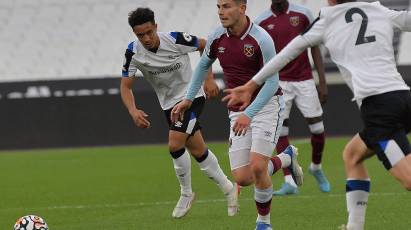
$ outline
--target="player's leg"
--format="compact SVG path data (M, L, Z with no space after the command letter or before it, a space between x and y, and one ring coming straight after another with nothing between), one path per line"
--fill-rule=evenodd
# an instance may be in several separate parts
M363 229L365 217L365 212L370 184L367 172L362 162L367 157L373 152L376 154L387 170L389 170L405 187L410 177L406 175L410 169L406 157L410 152L410 145L406 135L408 129L406 125L409 121L411 104L411 97L409 91L395 91L377 95L371 96L364 99L361 106L361 115L365 127L347 146L344 152L344 160L346 165L347 175L348 179L358 179L353 181L347 180L347 203L349 215L348 227L352 229Z
M272 229L271 227L270 214L273 191L271 179L270 170L266 171L270 164L266 165L272 160L269 156L274 146L271 141L260 139L253 139L253 146L251 152L250 167L255 179L255 200L258 214L256 222L256 229ZM279 168L284 167L282 168L288 167L294 176L296 181L301 185L302 181L302 171L296 159L297 153L295 147L289 146L284 152L279 155L275 156ZM270 150L269 146L273 146Z
M187 138L194 130L198 129L197 115L196 110L200 111L204 104L205 100L202 96L194 100L191 108L185 112L183 120L172 123L170 117L171 109L166 111L165 112L170 131L169 132L168 145L170 153L173 159L173 163L176 175L180 184L181 190L181 196L174 209L172 215L175 218L180 218L187 214L191 207L192 202L194 201L195 195L192 190L191 183L191 159L189 154L185 147Z
M251 129L247 130L246 134L243 136L236 136L230 127L229 151L229 157L231 170L233 177L235 181L238 185L243 187L248 186L254 183L254 177L250 165L250 160L251 138ZM230 116L231 124L234 124L237 114L236 113L231 112Z
M402 151L407 153L405 158L401 159L390 171L392 175L400 181L404 188L411 192L411 150L409 142L405 135L401 137L402 141L400 141L404 147L402 147ZM407 134L411 132L411 97L409 91L408 94L403 97L406 102L405 103L407 108L402 117L403 125L405 132L403 133ZM408 150L407 146L406 142L408 142Z
M361 112L365 125L365 129L359 134L369 148L373 149L385 167L405 188L409 190L411 186L411 169L409 157L411 149L407 134L411 129L411 95L409 90L395 91L366 98L361 107Z
M225 195L227 199L228 205L228 216L234 216L238 211L238 201L237 186L229 180L222 170L216 157L212 151L208 149L205 143L200 130L197 130L193 135L189 137L186 143L186 146L198 163L201 170L211 179L218 185L221 190Z
M230 123L229 150L229 158L231 171L234 179L236 183L240 186L244 187L250 185L254 183L254 178L250 166L250 161L251 137L251 128L248 129L245 135L238 136L237 137L233 131L233 126L241 112L230 112L229 115Z
M256 223L256 229L271 229L270 216L271 203L273 192L271 177L268 171L269 165L270 162L274 162L274 170L283 167L292 166L294 162L298 168L298 177L302 177L302 171L295 160L295 156L289 155L284 152L272 158L272 154L279 136L281 125L282 127L282 114L284 107L282 98L280 96L276 96L270 101L264 107L253 119L250 125L252 138L250 162L250 166L255 179L255 191L254 196L256 204L258 215Z
M368 149L364 142L362 140L359 135L356 135L346 146L343 153L343 157L347 179L346 184L346 197L348 216L347 229L354 230L362 230L364 227L366 210L368 202L368 197L370 189L370 180L364 164L364 160L372 155L372 151Z
M401 183L403 187L409 191L411 191L411 152L409 152L406 157L399 161L395 166L391 168L390 173Z
M375 147L375 151L379 159L383 164L388 171L398 180L405 189L411 191L411 149L410 144L405 131L401 130L391 135L390 137L381 139Z
M280 81L280 86L282 87L284 104L285 105L283 115L283 124L280 130L280 135L277 142L276 147L276 153L280 154L290 145L289 140L289 117L295 95L293 91L292 84L289 82L284 81ZM284 167L283 170L284 178L284 182L281 186L279 190L274 191L273 194L278 196L285 195L290 195L298 193L298 188L295 182L292 177L291 173L287 167ZM275 159L273 157L272 161Z
M180 218L187 214L195 197L194 193L191 186L191 160L190 155L185 148L185 142L188 136L188 134L172 130L170 130L169 135L169 150L173 160L174 169L181 188L181 193L180 198L175 207L172 214L173 218Z
M256 220L257 224L256 229L272 229L271 226L270 215L272 195L273 190L272 185L271 178L268 173L267 168L270 157L255 152L251 152L250 166L253 174L255 178L254 195L258 215Z
M308 170L310 174L314 176L318 184L319 188L322 192L330 192L330 185L322 169L322 165L321 164L325 142L324 126L322 116L323 112L316 88L314 80L310 79L311 80L307 80L299 82L295 82L295 95L296 93L295 103L297 107L301 112L305 118L309 128L311 135L312 157L312 161L310 165Z

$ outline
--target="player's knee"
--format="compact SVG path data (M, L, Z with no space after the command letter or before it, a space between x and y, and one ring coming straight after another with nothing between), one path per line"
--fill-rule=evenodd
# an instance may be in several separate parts
M246 175L244 174L240 175L236 175L234 174L233 176L236 183L241 186L248 186L252 184L254 180L253 179L252 175Z
M251 169L256 177L259 177L261 175L266 174L268 169L267 168L267 164L263 164L265 163L261 161L253 161L255 162L251 162Z
M170 153L171 152L175 152L183 148L184 148L184 143L182 143L175 141L169 141L168 145Z
M345 165L352 166L353 166L359 163L360 161L360 160L355 153L352 148L348 145L347 145L344 150L343 153L343 160L345 164Z
M236 183L241 186L244 187L251 185L253 182L254 181L250 178L238 178L240 179L235 179Z

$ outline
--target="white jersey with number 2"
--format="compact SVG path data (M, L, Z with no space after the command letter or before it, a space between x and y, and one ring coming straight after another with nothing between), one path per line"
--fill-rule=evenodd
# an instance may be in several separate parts
M378 2L369 3L363 2L349 2L328 7L322 8L320 15L306 32L296 38L291 42L252 79L258 84L262 84L268 76L274 72L279 70L300 53L308 47L323 44L327 47L330 53L332 60L337 64L341 71L344 79L353 92L356 100L360 105L364 98L371 96L393 91L402 90L410 90L397 70L392 43L394 28L398 28L403 31L411 31L411 13L407 11L399 11L391 10L383 6Z

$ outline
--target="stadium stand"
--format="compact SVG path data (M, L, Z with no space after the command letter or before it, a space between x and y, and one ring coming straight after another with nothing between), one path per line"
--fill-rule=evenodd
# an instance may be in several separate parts
M204 37L214 27L218 24L218 19L215 13L215 2L211 1L191 0L164 1L135 1L125 0L113 2L109 1L91 0L82 1L74 0L45 0L39 1L18 0L14 1L1 1L0 20L0 47L3 54L0 59L0 64L1 81L18 81L43 79L74 78L109 76L117 76L124 47L133 37L127 25L127 13L138 6L148 6L155 10L161 30L183 30ZM259 4L255 1L250 6L250 16L254 10L256 15L266 4Z
M150 116L153 126L150 130L136 129L121 102L118 85L124 51L127 45L134 37L127 23L128 12L140 6L148 6L155 11L160 31L185 31L205 38L214 27L219 25L215 0L34 0L0 0L0 107L6 112L0 113L0 149L32 148L155 143L165 143L166 122L156 102L156 97L148 83L142 79L137 79L136 90L138 103ZM324 120L329 130L329 135L353 135L361 125L358 114L358 108L347 100L353 93L342 83L337 73L326 73L329 86L329 102L324 107L325 115ZM226 109L217 99L207 103L202 123L206 127L227 127L223 129L205 129L204 134L207 140L225 140L227 135L223 130L228 130L226 119L218 119L226 116ZM411 49L411 33L404 33L401 40L399 56L400 70L404 77L411 76L411 53L403 51ZM248 16L252 19L269 5L271 0L249 0ZM294 126L290 127L295 137L306 136L305 121L296 113L292 112ZM316 16L321 7L326 4L326 0L290 0L307 5ZM383 3L401 3L406 8L409 4L408 0L383 0ZM222 78L217 62L213 70L218 81ZM199 55L195 53L192 57L192 66L196 65ZM341 119L349 121L353 125L347 126Z
M205 38L208 32L219 24L216 12L216 2L200 0L155 0L121 0L117 1L101 0L16 0L12 1L0 0L0 82L36 80L88 78L112 77L118 76L125 47L133 37L127 23L127 13L138 6L147 6L153 9L156 13L159 30L164 31L176 30L185 31ZM270 4L270 1L250 0L248 13L252 19ZM316 14L326 1L314 1L300 0L295 2L306 4ZM404 5L404 1L389 1L395 2L394 6ZM193 55L193 66L198 59L197 55ZM218 64L214 69L219 71Z

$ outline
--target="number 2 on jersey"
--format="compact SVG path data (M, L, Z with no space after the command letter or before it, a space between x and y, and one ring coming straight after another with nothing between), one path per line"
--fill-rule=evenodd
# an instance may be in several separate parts
M368 21L368 17L364 11L358 8L350 8L352 9L348 10L345 16L346 22L349 23L353 22L353 16L354 14L358 14L361 15L362 19L361 27L360 28L356 43L356 45L360 45L362 44L374 42L376 41L376 37L374 35L365 37L366 29L367 31Z

